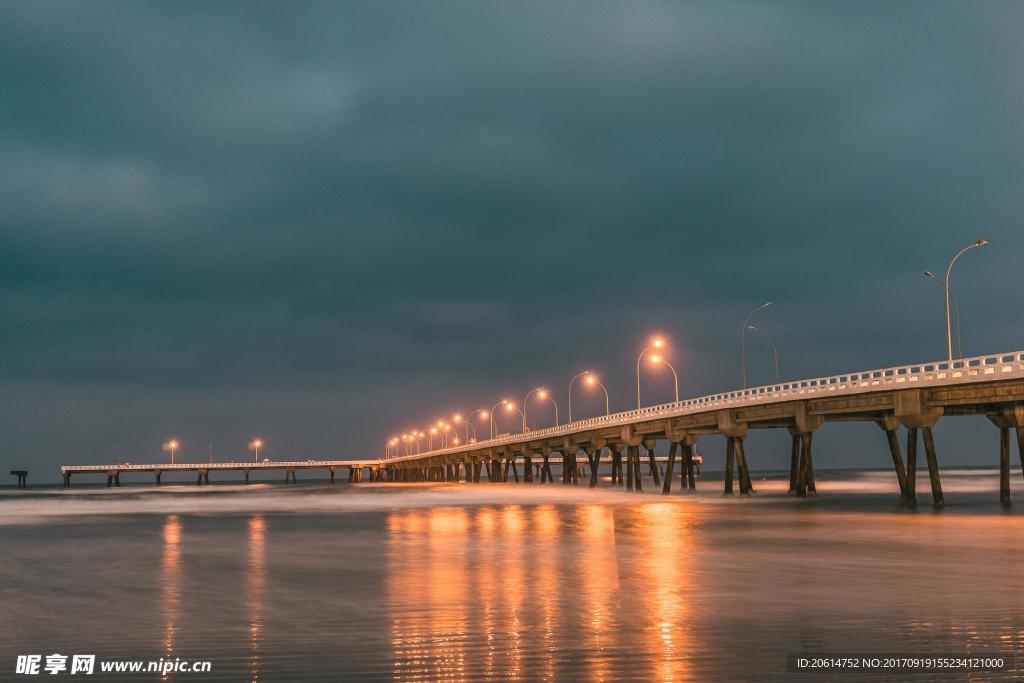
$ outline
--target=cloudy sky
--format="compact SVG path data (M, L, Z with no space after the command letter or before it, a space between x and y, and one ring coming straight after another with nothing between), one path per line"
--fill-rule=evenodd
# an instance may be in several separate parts
M573 373L589 367L601 373L618 409L634 398L633 361L649 332L665 333L686 397L738 386L740 321L753 306L775 300L758 321L778 342L785 379L941 358L945 352L944 292L920 270L944 271L953 252L984 235L992 245L963 257L955 271L965 355L1024 348L1024 192L1024 6L1014 3L516 2L107 3L5 0L0 11L0 470L27 466L36 481L54 480L59 463L157 459L162 441L175 435L188 459L244 457L246 440L259 433L272 457L366 456L392 434L544 384L556 390L565 416L565 384ZM882 433L867 424L823 428L816 456L822 466L886 465ZM950 464L996 463L996 436L981 420L947 419L938 428L940 460ZM789 455L786 435L763 433L749 449L754 466L780 466ZM763 338L748 345L751 381L772 380L771 350ZM669 376L645 373L645 402L671 398ZM600 410L594 395L574 396L576 414ZM711 439L706 447L712 466L723 448Z

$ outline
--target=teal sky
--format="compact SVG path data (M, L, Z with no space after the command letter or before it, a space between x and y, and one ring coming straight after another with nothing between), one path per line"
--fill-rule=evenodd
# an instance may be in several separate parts
M248 438L260 434L272 458L377 454L389 435L546 384L563 404L567 379L585 367L600 371L618 409L631 405L635 353L651 331L665 333L687 397L739 385L739 332L745 313L768 298L776 302L758 321L778 342L785 379L937 359L945 354L943 291L919 272L944 270L953 252L984 235L992 243L958 262L956 274L965 355L1023 349L1024 177L1024 7L1018 3L422 2L6 2L0 5L0 471L27 466L36 481L55 480L59 463L159 459L162 441L177 436L187 457L243 458ZM827 425L815 450L819 466L886 466L882 433L868 425ZM996 463L996 434L982 420L948 419L938 426L940 460L950 464ZM782 466L789 454L786 435L758 434L748 449L753 467ZM769 345L755 337L748 348L752 382L773 379ZM645 375L645 400L662 403L672 397L669 377ZM574 396L576 412L599 411L597 397ZM710 467L725 447L707 440Z

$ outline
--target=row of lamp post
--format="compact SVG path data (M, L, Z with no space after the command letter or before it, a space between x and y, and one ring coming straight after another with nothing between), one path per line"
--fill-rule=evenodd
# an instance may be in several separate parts
M926 270L922 274L944 287L946 302L947 359L953 361L953 321L955 317L957 357L962 357L960 334L959 310L951 285L952 268L958 259L969 250L988 244L988 239L982 238L958 251L948 265L945 280ZM489 410L479 409L472 412L464 418L458 414L453 417L454 422L466 421L466 441L470 442L470 429L473 433L472 440L476 441L476 431L471 421L474 415L489 421L491 439L497 435L494 411L503 405L508 412L519 411L522 422L522 430L525 434L529 429L527 415L529 397L535 394L541 399L551 400L555 411L555 426L559 424L557 403L546 389L539 387L528 392L524 398L521 409L508 398L494 404ZM775 382L780 383L779 353L775 340L759 326L751 323L752 318L758 313L773 305L773 301L767 301L748 313L741 327L741 381L743 389L747 388L746 337L748 331L759 334L767 339L773 351ZM677 371L664 356L665 340L660 337L653 337L641 351L636 360L636 387L637 409L641 409L641 363L646 356L653 365L665 365L673 373L675 396L675 402L679 402L679 381ZM582 378L587 385L600 387L604 393L606 414L610 414L609 395L606 388L591 371L587 370L573 376L568 383L568 422L573 422L572 399L573 383ZM419 439L425 435L423 431L414 431L389 440L387 453L392 456L398 455L399 443L405 443L405 454L419 453ZM432 449L432 440L428 440L428 448ZM415 443L414 450L410 450L410 443ZM436 433L436 428L431 428L430 433ZM442 421L438 425L449 426Z
M170 439L161 445L162 451L170 453L170 460L171 464L175 464L175 456L180 447L180 442L176 439ZM259 449L263 446L263 442L261 438L256 438L249 442L249 449L254 451L254 461L259 462ZM210 462L213 463L213 445L210 443Z

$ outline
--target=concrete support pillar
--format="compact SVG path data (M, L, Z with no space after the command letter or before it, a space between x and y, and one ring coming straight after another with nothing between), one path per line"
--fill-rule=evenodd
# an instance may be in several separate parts
M592 451L588 451L588 459L590 466L590 478L588 487L593 488L597 487L599 480L599 470L601 457L602 447L598 446L592 449Z
M524 483L532 483L534 479L533 476L533 466L532 457L529 451L525 451L523 456L524 462L524 472L523 479Z
M941 485L939 467L937 461L936 452L933 435L931 426L922 428L923 435L930 482L933 498L933 504L936 506L943 506L944 500Z
M244 471L244 482L247 486L250 482L250 468L246 468L242 471Z
M646 439L643 443L648 455L648 462L650 474L653 480L654 487L657 487L661 485L655 452L656 446L656 440L652 439Z
M623 479L622 447L610 443L609 448L611 456L611 482L613 486L623 486Z
M814 475L814 471L812 451L812 444L813 432L802 432L800 435L800 441L801 447L799 461L799 468L797 480L797 489L796 493L798 497L805 497L809 494L816 494L816 487Z
M1010 442L1009 427L1005 426L999 427L1000 437L1000 501L1005 504L1010 503Z
M671 440L669 446L669 450L668 461L666 467L662 492L664 496L670 494L676 459L679 444L675 440Z
M801 441L800 435L794 426L790 428L791 441L790 476L788 493L793 494L797 493L797 485L799 473Z
M754 492L748 466L747 460L745 456L744 440L741 436L734 439L741 495L749 495Z
M330 482L331 484L335 484L336 472L336 467L333 466L328 468L329 470Z
M723 495L733 495L734 473L735 447L735 441L733 437L727 437L726 448L726 456L725 475Z
M909 503L916 503L916 482L918 429L915 427L907 428L907 459L906 482L906 501Z
M632 445L626 445L626 490L633 490L633 484L636 483L636 477L633 472L633 451L638 446Z
M690 442L688 438L682 443L684 462L683 474L686 479L686 483L685 488L692 492L696 492L695 475L695 464L693 456L693 448L695 444Z
M63 474L63 478L64 488L71 488L71 473L69 472Z
M157 486L161 486L161 481L162 471L157 469L154 473L155 477L155 485Z

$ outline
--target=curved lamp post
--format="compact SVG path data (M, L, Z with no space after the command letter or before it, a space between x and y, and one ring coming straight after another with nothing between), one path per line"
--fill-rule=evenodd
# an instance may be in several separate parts
M658 337L651 340L651 342L642 350L637 359L636 366L637 394L637 409L640 409L641 405L640 384L640 365L641 361L647 352L653 349L661 349L664 345L664 340Z
M524 423L524 434L527 430L526 419L526 415L528 408L528 400L530 396L536 393L538 397L542 400L546 399L551 401L554 407L555 413L555 426L559 426L558 407L554 399L542 386L529 391L524 398L522 411Z
M180 444L176 439L172 439L165 442L162 446L162 450L170 453L171 460L171 464L174 464L175 453L179 448Z
M762 310L772 305L773 301L768 301L751 311L746 317L741 328L741 370L742 388L747 388L746 367L745 344L745 334L747 330L749 322L753 315Z
M254 438L249 444L250 449L254 450L255 454L255 462L259 462L258 452L260 448L264 445L262 439L258 438Z
M495 438L496 430L495 422L494 417L494 412L496 408L502 405L506 405L510 403L509 399L502 399L502 400L493 405L488 412L488 414L490 421L490 437L491 439Z
M752 324L747 326L748 330L758 333L765 337L771 345L773 351L775 374L775 382L777 385L780 381L779 358L777 346L773 338L757 326Z
M951 273L953 266L960 256L971 249L988 244L988 239L982 238L960 250L953 258L948 266L945 281L946 307L947 341L948 361L952 362L953 358L952 347L951 320L950 302L951 294Z
M955 320L954 324L956 332L957 352L958 357L962 357L962 352L960 330L960 324L958 308L958 303L954 292L950 287L950 294L953 304L953 316ZM930 271L922 271L923 275L933 280L945 289L946 285L944 280L936 276Z
M524 411L516 406L511 400L508 400L503 403L507 412L515 411L519 413L522 421L522 433L527 433L526 417Z
M573 422L572 411L572 390L573 384L579 377L591 375L591 371L587 370L576 374L570 380L568 384L568 423Z
M477 409L469 414L466 419L467 425L466 436L467 443L469 443L469 432L471 428L473 432L473 440L476 441L477 437L475 425L472 425L472 417L477 414L479 414L481 419L487 420L490 416L490 413L485 409Z
M679 387L678 376L674 367L662 356L658 354L652 354L651 361L654 364L664 364L671 370L674 378L675 402L679 403Z
M606 416L610 414L609 397L608 391L602 383L592 374L589 374L585 381L587 384L592 386L595 385L599 387L603 390L605 396L606 410Z

